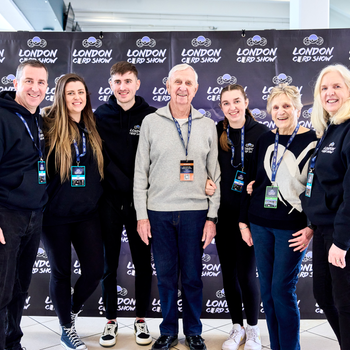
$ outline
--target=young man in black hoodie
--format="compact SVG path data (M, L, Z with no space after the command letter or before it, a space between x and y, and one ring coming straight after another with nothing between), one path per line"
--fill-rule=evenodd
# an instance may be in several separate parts
M39 105L44 98L47 86L48 74L47 68L40 62L35 60L30 60L20 64L17 69L14 85L16 91L4 91L0 93L0 258L0 350L18 350L22 349L20 342L23 335L20 326L21 317L31 278L33 264L35 260L39 244L42 224L42 209L47 200L45 181L44 144L44 139L41 129L41 118L39 114Z
M104 195L101 202L100 211L105 257L105 267L102 282L103 299L106 312L107 323L99 341L100 345L108 347L115 344L118 330L117 317L117 303L118 299L116 278L121 244L121 237L124 224L127 232L135 273L136 319L134 325L137 344L146 345L153 342L144 318L149 304L152 274L150 246L143 243L137 231L137 223L133 200L134 165L141 124L145 116L154 112L156 108L149 106L143 98L135 95L140 86L137 69L133 64L123 61L115 64L111 67L110 73L111 77L110 84L113 94L110 98L108 103L101 106L95 111L98 131L103 141L103 146L105 166Z

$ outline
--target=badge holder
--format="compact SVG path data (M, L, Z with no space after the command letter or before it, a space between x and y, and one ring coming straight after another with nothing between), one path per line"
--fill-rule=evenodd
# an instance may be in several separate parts
M46 162L42 160L41 160L39 161L38 162L38 183L41 184L46 184Z
M266 189L264 203L264 208L271 208L275 209L277 208L278 196L278 187L276 186L267 186Z
M307 197L311 197L311 193L314 176L314 173L310 172L308 174L306 187L305 190L305 196Z
M246 173L242 171L237 170L233 184L231 188L231 190L241 193L243 189L245 177Z
M194 175L194 161L192 160L181 160L180 163L180 181L193 181Z
M85 166L72 166L71 169L71 186L74 187L85 187Z

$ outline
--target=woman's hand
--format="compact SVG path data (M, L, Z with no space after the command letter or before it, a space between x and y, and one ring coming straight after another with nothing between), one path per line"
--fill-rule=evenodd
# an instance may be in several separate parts
M211 196L214 194L217 187L214 182L210 179L207 179L206 185L205 187L205 191L206 195Z
M345 258L347 253L347 251L339 248L333 243L329 251L328 258L329 263L330 263L336 267L345 268L346 264Z
M313 231L310 227L305 227L305 228L291 235L296 238L294 238L289 240L289 247L294 248L293 251L299 251L301 252L305 250L308 246L313 236Z
M253 241L250 229L249 228L247 224L239 222L239 226L242 238L248 246L253 246Z
M252 194L253 190L253 184L255 183L255 179L254 181L251 181L247 186L247 192L250 196Z

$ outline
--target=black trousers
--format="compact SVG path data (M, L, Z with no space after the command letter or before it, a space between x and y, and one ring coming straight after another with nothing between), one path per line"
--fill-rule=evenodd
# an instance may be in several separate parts
M121 240L124 224L125 226L133 262L135 269L135 282L136 314L137 317L145 317L149 304L152 277L151 256L150 245L147 246L141 239L137 231L137 226L136 213L133 207L125 208L115 208L108 200L103 199L100 206L100 212L102 232L104 248L104 256L105 262L102 283L103 300L106 311L106 319L115 319L117 316L118 299L117 290L117 271L119 263L119 258L121 246Z
M101 233L100 222L98 214L93 214L90 218L80 222L51 226L43 226L42 240L48 256L51 268L50 289L50 296L61 325L65 325L71 322L70 311L77 312L82 308L84 303L91 295L99 284L101 278L103 273L103 249ZM71 245L73 245L78 257L80 264L81 274L77 281L73 287L74 291L71 296L71 275L72 271L71 264Z
M346 267L342 269L333 265L328 262L328 253L333 241L333 226L318 226L314 233L313 244L313 286L315 298L319 306L324 312L330 324L338 339L342 350L350 350L350 334L349 330L350 320L350 257L348 252L346 256Z
M254 247L250 247L242 240L240 231L238 225L238 218L233 216L233 211L228 209L224 210L221 208L218 215L217 234L215 238L218 253L220 261L224 288L227 302L231 318L233 324L237 323L243 326L243 319L242 302L244 305L244 309L248 324L253 326L257 324L259 311L260 297L259 284L256 275L256 264L255 260Z

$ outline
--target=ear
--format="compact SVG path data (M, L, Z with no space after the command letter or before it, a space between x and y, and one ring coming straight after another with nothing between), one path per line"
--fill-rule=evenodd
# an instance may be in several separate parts
M245 109L248 107L249 103L249 99L247 98L245 101Z
M13 82L14 87L17 92L18 83L17 79L14 79Z
M169 78L166 82L166 88L169 94L170 94L170 89Z
M140 79L137 79L137 87L136 91L139 90L141 83Z

